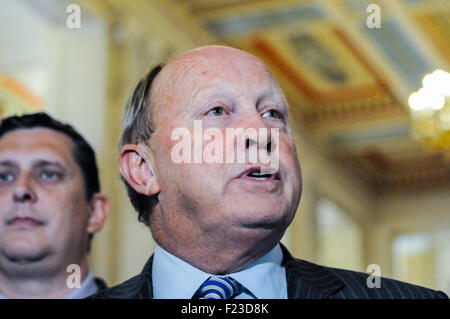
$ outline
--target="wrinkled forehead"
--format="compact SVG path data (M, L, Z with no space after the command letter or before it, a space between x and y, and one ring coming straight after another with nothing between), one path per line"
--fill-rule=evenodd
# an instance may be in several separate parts
M274 87L279 88L277 81L268 68L261 60L254 56L245 52L236 49L224 47L209 47L190 51L171 61L161 72L156 78L152 92L152 96L158 104L163 104L177 95L181 92L186 92L192 90L193 86L205 84L217 78L234 83L251 82L257 84L265 82Z
M197 51L193 51L181 56L168 65L168 73L175 78L182 79L190 76L194 76L209 71L213 71L219 74L228 73L235 73L242 76L253 73L260 73L266 76L272 77L271 73L263 62L256 57L245 52L236 50L204 50L207 52Z

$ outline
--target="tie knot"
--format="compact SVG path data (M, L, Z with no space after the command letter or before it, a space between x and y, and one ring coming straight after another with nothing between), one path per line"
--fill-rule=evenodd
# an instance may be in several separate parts
M225 276L212 276L205 281L199 288L193 298L204 299L230 299L240 294L243 290L242 286L235 280L231 277Z

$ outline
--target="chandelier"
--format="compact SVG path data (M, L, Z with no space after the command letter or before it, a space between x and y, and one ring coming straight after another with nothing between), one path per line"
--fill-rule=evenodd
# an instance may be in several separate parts
M446 158L450 160L450 73L440 70L436 70L429 74L425 75L422 82L423 86L417 91L410 94L408 101L410 108L410 112L412 123L412 127L413 137L421 141L427 150L433 153L438 153L443 154Z

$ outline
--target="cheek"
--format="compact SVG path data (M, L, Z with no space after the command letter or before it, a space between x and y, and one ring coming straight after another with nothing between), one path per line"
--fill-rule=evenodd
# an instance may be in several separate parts
M85 197L84 190L67 187L59 192L54 191L46 195L42 205L43 209L47 209L46 212L57 227L62 231L62 229L78 228L84 226L87 220L87 215L88 205Z
M173 164L173 168L171 171L172 175L170 179L174 185L180 185L190 193L209 193L220 187L220 181L224 180L222 169L222 166L218 164L193 163L191 164Z
M279 138L279 159L287 163L291 163L298 162L296 147L291 138L287 136L283 135L282 134Z
M218 164L192 163L182 163L178 164L172 163L166 163L164 169L159 171L158 180L161 188L161 192L159 196L159 200L166 208L173 205L182 206L182 210L189 210L188 206L197 207L208 207L219 201L219 198L223 196L223 185L222 181L224 180L221 168Z
M301 188L301 169L297 153L296 147L291 138L285 137L280 137L280 142L279 153L280 165L282 165L286 171L287 176L292 182L296 188Z
M9 205L13 204L13 190L3 185L1 186L0 187L0 199L1 207L5 208L8 204ZM3 209L0 210L0 215L2 215L2 212L5 210Z

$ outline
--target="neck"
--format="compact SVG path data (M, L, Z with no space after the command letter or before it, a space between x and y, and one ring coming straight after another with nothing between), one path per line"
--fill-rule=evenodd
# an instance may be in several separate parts
M168 209L164 210L159 202L154 208L150 216L150 226L153 237L160 246L173 255L183 260L198 269L211 274L219 275L235 273L245 268L266 254L279 243L289 223L283 219L258 223L238 221L232 222L225 219L212 223L199 220L196 216L205 216L206 214L194 214L180 213L175 209Z
M0 293L8 298L15 299L60 299L65 297L73 289L67 285L69 276L76 276L77 272L66 272L66 267L43 267L39 265L16 265L15 269L9 271L3 267L0 267ZM80 267L80 284L87 275L88 271L87 260L84 260L78 264ZM58 268L53 270L51 268Z
M278 244L282 234L280 235L273 232L269 235L260 230L252 230L240 231L240 236L229 236L226 240L222 237L213 239L211 237L204 240L197 238L190 240L186 238L174 238L172 233L170 237L162 236L154 236L159 245L167 251L188 263L198 269L210 274L221 275L235 273L245 268L265 255Z

